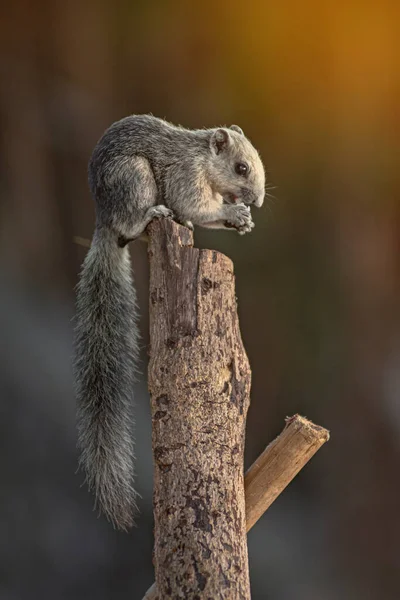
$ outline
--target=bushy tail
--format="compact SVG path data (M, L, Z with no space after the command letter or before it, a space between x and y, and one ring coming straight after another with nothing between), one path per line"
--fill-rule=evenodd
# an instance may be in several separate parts
M138 351L138 339L136 299L132 281L128 248L120 248L115 237L107 230L97 229L90 249L84 261L77 290L77 305L74 366L77 400L78 445L81 452L79 464L84 470L89 488L95 492L97 506L116 527L127 530L133 524L133 517L136 507L133 479L134 475L133 464L134 454L132 406L133 385Z

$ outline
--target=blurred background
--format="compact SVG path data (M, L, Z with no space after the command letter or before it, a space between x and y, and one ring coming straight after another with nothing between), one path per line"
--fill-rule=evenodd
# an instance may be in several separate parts
M400 107L400 5L394 1L210 1L100 0L40 1L16 0L2 4L0 26L0 416L0 600L140 599L152 581L152 471L149 406L144 375L136 390L138 477L141 513L137 529L128 535L117 533L92 511L92 500L76 471L75 406L72 388L71 364L74 287L86 250L73 242L73 236L91 238L95 209L87 187L87 164L92 148L108 124L128 114L149 112L190 128L238 123L259 150L276 188L276 199L253 213L256 229L242 238L228 231L196 231L196 244L226 252L235 262L242 333L253 371L252 402L248 417L246 467L283 427L285 416L300 412L331 431L331 441L320 451L251 531L248 538L253 600L393 600L400 595L400 303ZM146 373L148 279L146 245L136 241L131 248L142 316L143 348L142 371Z

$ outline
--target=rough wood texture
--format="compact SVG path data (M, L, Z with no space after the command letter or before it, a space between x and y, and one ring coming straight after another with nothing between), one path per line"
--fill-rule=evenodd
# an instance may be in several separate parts
M247 528L250 529L285 488L324 443L329 440L329 432L325 429L298 415L287 419L285 428L281 434L272 442L267 447L247 472L245 478L246 516Z
M269 507L288 484L312 456L329 438L329 432L325 429L298 415L287 419L285 429L263 452L248 470L245 476L246 526L248 532L258 519ZM155 583L153 584L146 593L143 600L159 600ZM294 469L291 460L287 461L289 456L293 456L299 468Z
M157 589L161 598L212 599L246 600L250 598L246 533L243 464L245 421L249 403L251 372L241 338L237 314L232 261L215 251L194 249L191 231L163 218L149 225L150 297L150 348L149 382L153 423L155 544L154 559Z

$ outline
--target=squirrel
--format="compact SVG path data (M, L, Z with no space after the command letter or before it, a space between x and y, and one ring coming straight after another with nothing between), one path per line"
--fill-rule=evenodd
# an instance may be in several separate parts
M107 129L96 145L89 163L89 186L95 201L96 223L92 242L83 264L78 284L75 329L74 371L77 406L78 447L80 451L79 465L84 471L89 489L95 492L96 504L115 527L127 531L134 523L137 494L134 489L134 444L132 430L132 391L139 351L138 312L127 244L143 235L148 224L153 218L170 217L192 229L194 225L210 228L230 228L244 235L254 228L249 205L259 207L263 204L265 192L265 172L259 155L239 126L191 130L176 126L151 115L132 115L119 120Z

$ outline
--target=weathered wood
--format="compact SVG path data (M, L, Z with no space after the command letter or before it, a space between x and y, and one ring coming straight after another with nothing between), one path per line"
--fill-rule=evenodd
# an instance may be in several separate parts
M266 448L249 469L245 476L246 519L247 531L251 528L323 444L330 439L328 430L314 424L300 415L296 415L286 420L286 426L280 435L272 442Z
M269 507L301 469L322 445L329 440L329 431L298 415L295 416L287 419L284 430L263 452L248 470L245 476L246 522L246 528L248 532L259 518ZM143 600L160 600L154 583L146 593Z
M153 424L155 542L154 559L157 587L161 598L214 599L246 600L250 598L246 533L243 464L245 421L249 403L251 372L240 334L237 313L232 262L218 252L193 248L192 232L170 220L162 219L151 223L149 227L150 295L150 345L149 383Z

